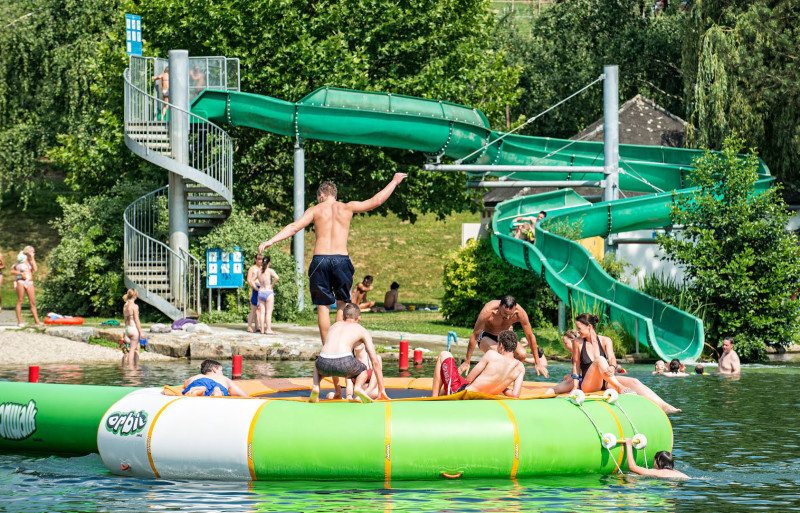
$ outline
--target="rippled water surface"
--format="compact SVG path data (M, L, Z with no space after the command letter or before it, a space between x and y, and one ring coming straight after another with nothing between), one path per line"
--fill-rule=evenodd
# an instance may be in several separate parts
M422 511L495 512L518 511L800 511L800 400L795 391L800 372L799 365L746 366L740 380L709 375L677 379L650 376L648 366L631 366L631 375L640 378L664 398L685 411L672 417L677 467L693 477L687 482L671 482L625 476L576 476L494 481L480 480L394 483L386 490L382 483L326 482L236 483L145 480L110 476L97 455L64 458L29 455L0 455L0 511L295 511L299 512ZM197 369L199 362L177 362L146 364L136 371L123 371L116 365L75 366L43 366L43 382L153 386L179 382ZM309 375L311 362L245 362L245 377ZM0 368L0 380L25 380L26 368ZM552 364L551 371L555 377L569 371L564 364ZM413 374L430 375L431 369L427 367Z

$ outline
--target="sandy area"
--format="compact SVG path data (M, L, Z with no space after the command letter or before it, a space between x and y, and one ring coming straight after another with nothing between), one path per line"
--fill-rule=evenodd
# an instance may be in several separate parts
M7 364L32 364L99 362L117 362L121 360L121 351L106 347L68 340L63 338L25 331L4 330L0 329L0 365ZM142 351L140 361L157 361L172 360L167 356Z

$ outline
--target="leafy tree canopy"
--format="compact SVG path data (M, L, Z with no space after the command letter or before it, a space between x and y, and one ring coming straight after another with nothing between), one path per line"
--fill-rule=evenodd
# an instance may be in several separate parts
M793 296L800 287L800 249L797 236L785 229L789 216L777 186L758 194L753 193L759 163L755 153L741 158L742 140L727 139L720 154L708 152L695 162L696 170L691 179L698 188L690 197L679 200L673 210L673 223L687 226L678 237L662 235L658 239L669 259L683 266L690 281L690 290L706 307L707 341L718 346L725 334L736 335L738 353L744 358L751 361L765 359L765 345L787 345L796 337L795 328L799 303Z

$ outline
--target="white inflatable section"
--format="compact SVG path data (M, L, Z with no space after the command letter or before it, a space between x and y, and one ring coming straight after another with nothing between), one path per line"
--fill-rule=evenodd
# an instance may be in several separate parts
M161 477L168 478L230 480L250 480L247 453L247 441L250 425L258 409L265 401L254 399L231 399L196 397L187 397L169 405L162 413L155 425L151 443L151 452L154 465ZM213 409L208 407L213 400Z
M113 474L143 477L155 477L149 462L147 447L147 439L150 426L157 413L167 404L182 398L165 396L160 393L160 389L146 389L133 392L122 398L107 411L98 428L98 451L104 464Z
M135 391L124 397L112 406L103 418L98 430L98 450L105 466L114 474L130 476L193 479L233 480L250 480L247 451L249 429L257 411L266 401L257 399L242 399L164 396L159 388Z

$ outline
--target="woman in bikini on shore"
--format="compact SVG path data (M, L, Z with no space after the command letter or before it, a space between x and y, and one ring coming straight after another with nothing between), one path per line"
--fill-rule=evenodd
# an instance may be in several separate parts
M124 304L123 309L123 314L125 325L124 337L123 358L122 363L134 366L138 365L139 358L140 340L142 337L142 331L139 316L139 308L136 302L139 294L133 289L128 289L126 293L123 297Z
M598 335L596 329L599 318L595 315L584 313L575 318L575 323L579 336L573 340L572 355L573 370L571 375L565 377L563 381L549 391L556 394L568 393L579 387L585 393L595 392L611 388L620 393L635 393L651 400L667 413L676 413L682 411L665 402L648 387L635 378L616 375L617 363L613 348L613 343L609 337Z
M263 256L261 271L258 278L258 282L259 286L257 295L258 299L257 314L257 324L262 334L276 334L272 329L272 315L274 307L275 295L273 286L279 279L277 273L269 267L271 261L270 256Z
M12 272L15 276L14 288L17 294L16 314L18 326L23 328L22 313L22 305L25 295L28 296L30 309L36 325L40 325L35 299L35 287L33 281L33 273L37 271L38 267L35 260L35 249L31 246L26 246L18 255L16 264L12 268Z

